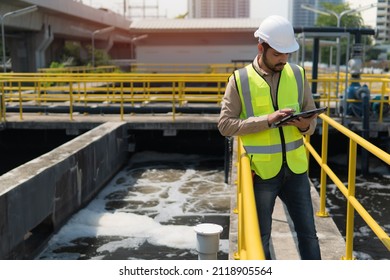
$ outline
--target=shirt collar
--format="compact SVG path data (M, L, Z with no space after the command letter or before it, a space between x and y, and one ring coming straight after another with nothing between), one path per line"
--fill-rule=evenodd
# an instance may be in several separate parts
M267 76L270 74L268 73L261 68L258 62L258 60L259 56L257 55L253 61L253 64L256 71L262 76Z

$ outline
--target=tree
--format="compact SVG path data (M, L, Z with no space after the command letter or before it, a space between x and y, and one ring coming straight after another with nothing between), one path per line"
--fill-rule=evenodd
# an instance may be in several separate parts
M360 12L355 12L357 13L352 13L341 16L340 21L340 27L353 28L360 28L364 27L364 21L362 17ZM338 20L336 16L328 15L318 14L316 26L321 27L337 27ZM334 4L326 2L327 3L321 3L323 10L327 10L332 11L339 15L344 11L351 10L349 3ZM348 59L350 58L346 58L347 39L342 37L340 40L341 49L340 56L341 54L340 60L341 64L345 64ZM321 62L328 62L330 54L330 49L327 48L323 50L321 57ZM366 46L372 46L372 37L368 37L363 39ZM353 46L355 38L351 36L352 40L349 46ZM336 53L334 51L332 61L336 61ZM350 54L352 54L350 49Z
M183 14L180 14L174 18L178 19L184 19L188 16L189 12L187 12Z
M72 65L70 66L78 66L82 65L86 63L81 57L81 50L82 48L80 43L78 42L70 41L66 41L62 52L62 56L61 61L64 63L68 61L72 61Z
M360 12L355 13L347 14L341 17L340 23L340 27L349 27L354 28L363 27L364 21L362 17ZM349 3L334 4L325 2L321 4L324 10L328 10L333 11L337 14L341 14L344 11L351 10ZM337 27L337 20L336 16L334 16L319 14L317 18L316 26L320 26Z
M95 67L98 66L102 66L109 65L110 57L110 55L104 50L99 49L95 48L94 51L94 57ZM92 57L92 46L88 46L90 45L87 46L90 57ZM91 59L92 61L92 58Z

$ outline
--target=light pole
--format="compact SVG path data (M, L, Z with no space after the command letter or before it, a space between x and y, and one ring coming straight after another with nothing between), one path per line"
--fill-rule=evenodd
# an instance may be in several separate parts
M100 34L106 33L111 31L115 29L115 27L114 26L110 26L105 28L96 30L92 32L91 38L92 42L92 67L95 67L95 43L94 41L95 35Z
M368 9L376 6L377 4L376 3L372 3L372 4L365 6L347 10L340 12L342 13L337 13L334 11L326 9L327 10L321 10L316 8L309 5L301 4L301 8L320 14L330 16L335 16L337 20L337 27L339 28L341 24L341 18L346 15L354 13ZM337 79L339 82L340 72L340 39L341 38L337 37L336 40L337 49L336 60ZM339 87L339 83L337 83L336 88L336 96L338 96Z
M5 15L0 15L1 26L2 38L2 57L3 69L5 73L6 71L6 64L5 43L5 42L4 21L6 17L14 17L22 15L36 11L39 8L35 5L33 5L25 8L9 12L4 14Z
M332 10L325 9L321 10L316 8L309 5L302 4L301 7L304 9L317 13L330 16L335 16L337 20L337 27L340 27L341 23L341 18L345 15L358 12L361 11L371 8L375 7L377 5L376 3L372 3L372 4L365 6L347 10L343 11L340 13L339 14Z
M143 34L143 35L136 36L131 38L131 51L132 59L136 60L135 51L135 43L140 40L147 38L148 36L147 34Z

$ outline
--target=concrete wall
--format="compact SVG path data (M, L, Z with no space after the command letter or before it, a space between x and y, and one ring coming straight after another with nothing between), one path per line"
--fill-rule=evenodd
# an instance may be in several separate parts
M202 63L206 64L213 63L230 63L234 60L247 60L252 61L257 54L257 46L255 42L250 45L231 46L223 45L218 45L208 46L204 45L192 46L179 45L173 46L162 46L158 45L154 46L145 46L141 45L137 47L136 58L138 63L153 63L157 64L162 63Z
M121 122L105 123L44 155L14 169L0 177L0 259L19 259L24 252L17 252L29 238L35 238L31 231L42 223L50 224L52 230L58 229L74 213L92 199L107 182L123 165L127 159L127 153L126 124Z

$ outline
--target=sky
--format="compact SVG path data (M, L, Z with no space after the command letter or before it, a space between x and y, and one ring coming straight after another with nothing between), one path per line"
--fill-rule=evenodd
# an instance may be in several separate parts
M263 18L271 14L275 14L287 17L288 13L288 2L291 0L274 0L270 1L262 0L251 0L251 11L250 18ZM187 0L145 0L145 3L155 6L158 6L159 11L159 15L168 17L169 18L173 18L180 14L184 14L187 10ZM108 8L119 13L123 14L123 6L124 0L82 0L83 3L91 6ZM376 25L376 8L371 8L361 12L365 24L374 28ZM351 8L363 7L378 2L375 0L347 0ZM127 0L127 2L138 3L143 3L143 0Z

